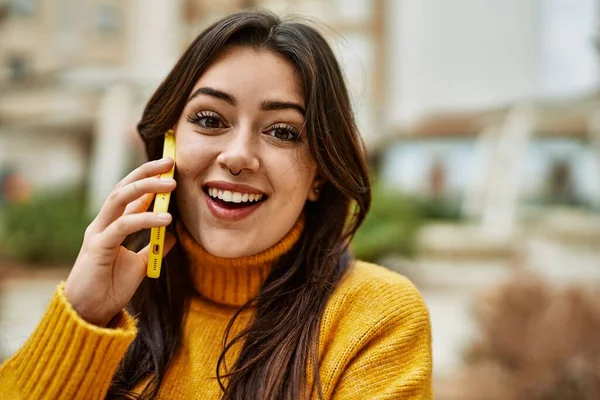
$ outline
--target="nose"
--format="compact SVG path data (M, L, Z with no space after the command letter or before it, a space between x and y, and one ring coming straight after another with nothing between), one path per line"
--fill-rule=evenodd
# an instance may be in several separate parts
M244 128L231 132L227 141L225 141L224 145L216 159L217 163L228 172L229 170L237 175L243 171L254 172L258 170L260 165L258 155L256 149L257 145L255 136L250 128Z

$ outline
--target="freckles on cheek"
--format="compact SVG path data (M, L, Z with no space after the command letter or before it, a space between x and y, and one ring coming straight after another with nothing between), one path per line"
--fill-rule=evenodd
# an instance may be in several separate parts
M300 190L300 186L298 177L292 181L296 183L292 186L288 188L287 195L285 198L285 204L293 204L297 198L298 197L302 196L302 191Z
M281 197L282 204L288 205L303 202L306 198L310 190L311 179L314 175L314 173L309 165L303 160L292 159L280 164L277 169L281 170L277 177L279 193Z

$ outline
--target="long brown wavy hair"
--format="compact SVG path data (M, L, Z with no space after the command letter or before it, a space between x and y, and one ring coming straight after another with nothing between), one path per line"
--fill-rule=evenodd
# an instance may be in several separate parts
M161 158L165 132L174 126L183 111L186 100L201 74L225 46L245 46L261 51L270 51L286 58L294 65L300 77L306 108L305 126L311 154L325 183L318 200L305 205L305 228L296 245L277 262L257 295L237 311L226 329L221 356L215 368L215 373L223 392L223 399L300 399L315 392L322 397L319 375L318 341L321 318L328 299L350 264L348 243L365 217L371 202L370 184L364 146L356 125L343 75L330 47L318 31L305 23L283 20L270 12L254 11L233 14L213 24L193 41L148 102L138 127L150 160ZM189 265L178 243L166 257L161 278L144 280L126 309L138 318L138 335L128 350L113 379L107 398L153 398L181 342L183 324L192 292ZM253 319L241 333L230 339L231 326L242 311L253 307ZM138 250L148 243L147 229L128 238L125 246ZM229 370L224 365L224 356L237 343L242 346L239 356ZM150 379L139 397L131 390L146 379ZM172 198L169 211L177 224L178 211ZM311 380L307 375L308 366L314 372ZM172 223L167 230L176 236Z

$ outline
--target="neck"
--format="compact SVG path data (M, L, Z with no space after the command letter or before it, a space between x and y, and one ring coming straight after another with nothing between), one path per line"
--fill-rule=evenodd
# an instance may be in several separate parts
M175 226L180 243L186 254L188 260L194 287L201 296L215 303L233 306L240 306L244 304L258 293L271 270L280 257L289 251L298 240L304 228L304 215L301 215L292 228L282 239L269 248L259 253L250 256L231 258L215 256L202 247L191 235L181 220L176 221Z

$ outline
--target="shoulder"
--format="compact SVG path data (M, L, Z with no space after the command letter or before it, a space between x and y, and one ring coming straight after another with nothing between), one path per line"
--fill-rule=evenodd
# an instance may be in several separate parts
M322 334L331 340L341 332L350 337L361 342L374 336L391 334L396 335L422 335L429 336L431 331L429 312L421 294L412 282L404 276L381 266L361 261L353 261L345 275L338 284L331 296L325 308L322 323Z
M327 304L321 321L320 344L321 363L325 393L340 393L340 398L374 398L386 393L397 398L431 398L428 394L430 389L432 364L431 345L431 331L429 313L422 296L412 282L404 276L378 265L355 260L335 289ZM350 394L362 393L359 397Z
M348 313L357 313L364 316L385 317L396 320L404 320L409 319L423 323L429 323L429 314L422 296L413 283L405 276L378 265L357 260L352 263L344 277L340 281L331 298L331 306L336 309L330 311Z
M351 263L347 272L340 282L341 286L345 286L350 287L358 285L363 285L379 287L392 287L403 290L411 291L415 291L416 289L412 282L406 277L385 267L375 264L359 260L353 260Z

